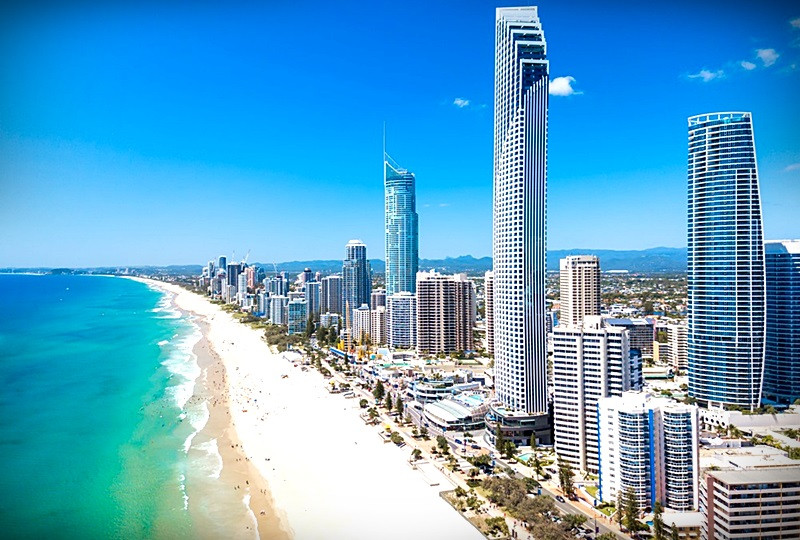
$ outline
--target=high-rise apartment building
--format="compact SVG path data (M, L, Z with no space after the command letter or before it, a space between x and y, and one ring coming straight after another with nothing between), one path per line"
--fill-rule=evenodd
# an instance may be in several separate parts
M555 448L559 457L577 469L597 474L598 468L598 432L597 405L600 398L620 395L625 391L642 389L642 360L639 351L630 349L628 331L622 328L603 326L601 316L586 316L580 325L557 325L552 332L553 361L553 399Z
M389 347L403 349L409 349L416 347L417 307L417 299L416 295L409 292L400 292L387 297L387 340Z
M345 324L348 329L352 328L352 312L363 304L369 305L371 290L371 273L366 251L366 246L361 240L350 240L346 246L346 257L343 262L342 279L342 308L345 319Z
M607 502L616 502L618 494L632 488L640 511L653 510L656 501L660 501L664 507L679 511L690 511L698 507L697 487L699 471L698 440L698 410L696 406L680 404L665 398L655 398L643 392L624 392L622 396L601 398L598 403L600 465L599 470L600 499Z
M308 313L313 315L316 320L320 316L321 298L321 282L309 281L305 283L304 293L305 297L304 298L307 304Z
M764 400L783 405L789 405L800 398L800 240L785 240L765 242L766 284L766 328L763 394Z
M764 359L765 317L765 271L761 208L753 129L751 114L746 112L725 112L691 116L688 120L688 335L689 393L702 405L737 405L752 409L760 405Z
M352 335L356 345L364 343L367 339L371 339L371 325L372 321L371 316L371 311L368 304L363 304L353 311L352 330Z
M289 301L286 296L278 295L270 295L270 308L269 317L272 324L283 325L287 323L286 316L286 307Z
M416 212L415 185L415 175L405 169L401 168L384 152L385 219L385 237L386 263L385 278L387 295L405 291L413 293L416 291L416 276L418 269L418 216Z
M486 333L486 351L489 356L494 355L494 271L486 271L484 279L484 307L485 315L484 317Z
M371 310L371 328L370 332L371 340L373 345L385 345L387 342L387 309L385 305L381 305Z
M679 323L675 324L670 324L666 326L669 354L668 361L674 369L685 373L688 368L688 326L684 323Z
M371 309L375 310L376 308L381 306L386 307L386 297L387 295L386 290L382 289L372 290L370 304Z
M487 418L509 425L521 426L524 422L517 418L512 422L506 420L519 415L546 416L548 412L547 377L547 351L545 321L546 194L549 66L546 56L546 42L536 7L496 9L493 189L493 232L495 393L501 407L495 407ZM517 429L511 440L523 440L526 434ZM537 429L545 426L541 421Z
M630 347L639 350L643 358L650 359L653 357L655 336L656 332L655 320L648 318L620 318L604 317L603 323L607 326L613 326L629 330Z
M434 271L417 273L417 351L421 354L451 353L457 351L465 351L474 349L473 332L475 321L475 293L473 283L467 279L465 274L443 275Z
M560 260L560 305L559 324L580 326L584 317L600 315L601 293L599 260L596 256L588 255L568 256Z
M293 300L286 304L286 322L288 330L288 334L297 334L305 332L307 324L307 305L305 300Z
M343 314L342 303L342 277L339 275L330 275L321 279L320 310L323 313L329 312Z
M227 260L226 256L220 256L218 259L218 270L222 272L226 272L227 270Z

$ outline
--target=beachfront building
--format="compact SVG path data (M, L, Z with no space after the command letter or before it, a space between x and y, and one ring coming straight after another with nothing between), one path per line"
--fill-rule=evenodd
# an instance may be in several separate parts
M488 403L485 396L480 393L463 393L448 398L428 403L424 405L422 414L426 421L435 429L442 432L459 432L476 431L483 428L484 417L488 409Z
M800 398L800 240L766 241L765 248L766 278L766 329L763 401L783 405L789 405Z
M498 425L514 444L528 444L534 431L540 443L550 443L550 421L547 376L547 341L545 323L546 297L546 201L549 64L546 58L546 42L536 7L496 8L493 182L494 360L496 405L492 406L487 416L488 441L493 442Z
M353 311L352 330L352 336L354 340L355 344L361 344L371 339L371 311L368 304L363 304Z
M601 303L600 266L598 257L591 255L575 255L560 259L560 307L559 324L564 325L580 326L585 316L599 316Z
M416 276L418 269L418 216L416 212L415 174L397 165L384 151L385 222L385 241L386 267L385 272L386 296L402 292L416 293Z
M751 113L745 112L723 112L693 116L688 118L688 322L689 394L704 406L735 405L753 409L760 405L764 359L765 317L765 284L764 249L758 175Z
M371 340L373 345L385 345L387 342L387 310L385 305L381 305L371 310L371 321L370 332Z
M444 275L433 271L417 273L417 350L419 354L447 354L457 351L467 351L474 349L473 332L476 317L475 306L475 292L473 284L464 274Z
M217 267L219 272L227 272L227 257L225 256L219 256L218 261Z
M350 240L346 246L346 257L343 262L342 279L342 306L346 327L351 330L353 323L353 311L357 309L364 304L369 305L371 292L371 273L369 263L367 259L366 245L361 240Z
M666 331L667 337L667 342L663 348L666 354L660 356L660 360L665 362L672 366L676 371L680 371L684 373L688 370L688 326L683 320L682 322L668 324L662 328Z
M478 390L481 386L480 382L472 379L472 372L468 371L451 373L447 376L435 377L426 377L411 382L409 389L409 395L412 400L424 404L451 397L460 393Z
M281 325L287 324L286 315L286 307L289 301L286 296L278 295L270 295L270 320L272 324Z
M308 312L313 315L316 320L320 316L321 291L321 282L309 281L305 283L304 292L304 300L306 301L308 308Z
M305 300L291 300L286 306L286 318L288 330L288 334L297 334L305 332L308 318L307 305Z
M585 316L581 325L557 325L552 334L553 362L553 405L555 449L559 457L577 469L596 474L598 470L598 430L597 407L599 398L622 395L623 392L642 389L642 362L640 352L629 347L629 333L625 328L603 326L601 316Z
M386 289L376 289L371 292L370 306L374 311L377 307L386 306Z
M400 292L387 297L387 343L390 348L408 349L416 347L417 309L417 298L415 294L408 292Z
M486 271L484 279L484 298L486 338L485 344L487 354L491 357L494 353L494 317L493 313L494 307L494 271Z
M320 312L325 313L327 312L341 314L343 313L342 306L342 277L339 275L330 275L321 279L320 304Z
M602 398L598 401L599 473L599 499L613 503L619 494L632 488L640 511L651 511L658 500L666 508L678 511L691 511L698 507L697 487L699 470L698 443L698 411L696 406L680 404L665 398L655 398L643 392L625 392L621 396Z

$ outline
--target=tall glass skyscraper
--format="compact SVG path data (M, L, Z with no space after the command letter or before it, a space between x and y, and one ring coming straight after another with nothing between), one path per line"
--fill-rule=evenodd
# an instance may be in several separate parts
M723 112L693 116L688 119L688 337L689 393L702 405L737 405L751 409L759 406L764 362L765 308L765 269L761 209L753 130L751 114L746 112Z
M366 253L366 245L360 240L350 240L346 246L346 257L343 262L342 279L342 307L347 328L352 328L353 320L353 311L363 304L369 305L371 293L371 272Z
M766 319L765 362L763 390L764 401L785 405L791 404L800 397L800 240L785 240L765 242L766 284Z
M546 56L546 42L536 7L497 8L496 18L493 204L494 325L495 389L497 398L505 410L496 412L506 415L548 413L545 304L546 195L549 65Z
M397 166L388 155L384 153L385 219L385 239L386 263L385 276L387 296L400 292L416 292L416 276L418 269L418 216L416 212L415 189L415 174Z

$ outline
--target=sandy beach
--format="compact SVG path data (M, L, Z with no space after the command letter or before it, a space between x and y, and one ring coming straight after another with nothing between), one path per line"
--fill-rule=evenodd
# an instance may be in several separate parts
M214 392L209 422L203 431L222 435L217 442L223 455L223 478L226 474L230 485L240 488L257 521L252 522L260 538L328 538L369 539L378 537L391 539L412 538L463 539L484 537L439 496L439 492L453 487L443 476L438 486L431 486L422 474L409 466L410 449L383 443L376 427L365 425L358 415L358 401L325 391L326 380L315 370L302 371L283 355L272 353L261 333L239 322L203 297L171 284L143 279L153 288L172 293L175 307L196 316L204 336L194 349L207 379L202 386ZM254 530L236 531L236 536L255 536ZM197 519L214 520L213 513L207 513Z

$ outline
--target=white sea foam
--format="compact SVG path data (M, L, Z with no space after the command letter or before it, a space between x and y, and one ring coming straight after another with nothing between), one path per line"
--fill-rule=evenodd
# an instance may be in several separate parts
M219 479L223 466L223 462L216 439L212 439L206 442L198 444L195 448L201 451L192 466L199 470L205 472L209 478Z
M189 418L189 423L195 430L188 436L184 442L184 451L187 455L195 436L204 428L208 421L210 416L210 412L206 401L203 401L196 409L189 412L180 414L182 418Z
M183 337L171 342L174 346L168 353L168 357L162 363L177 380L176 384L167 388L166 392L174 401L179 408L183 409L194 392L195 383L202 371L198 365L197 358L193 351L193 347L202 337L199 327L192 323L192 331Z
M161 340L163 341L159 341L158 344L161 348L162 347L170 342L168 341L170 340Z
M188 505L189 499L188 495L186 491L186 477L182 472L179 479L180 483L180 489L182 494L183 502L183 507L184 511L188 511Z

